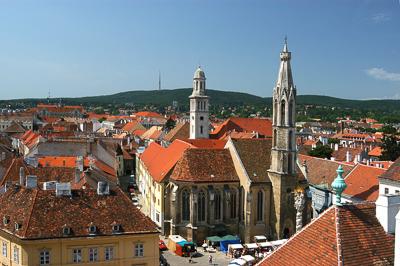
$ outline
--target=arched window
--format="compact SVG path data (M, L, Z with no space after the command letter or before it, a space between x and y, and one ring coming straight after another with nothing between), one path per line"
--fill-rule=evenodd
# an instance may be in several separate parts
M183 190L181 195L182 207L182 220L185 221L189 221L190 219L190 192L187 190Z
M277 130L275 129L273 133L273 145L275 148L277 141Z
M293 101L292 99L289 103L289 120L288 122L289 126L293 126Z
M285 125L285 112L286 114L285 110L286 112L285 108L286 110L285 102L286 101L282 100L281 105L280 120L281 120L280 123L282 126Z
M214 216L215 220L220 220L221 218L221 193L219 191L215 191L214 202Z
M293 149L293 140L292 142L293 136L293 131L289 131L288 141L289 143L288 142L289 146L288 144L289 150L291 150Z
M198 195L198 199L197 218L199 222L204 222L206 218L206 196L204 192L202 191L200 191Z
M203 134L203 126L201 124L200 129L200 134Z
M273 121L274 125L277 125L277 117L279 112L278 109L278 102L275 98L274 104L273 115L274 113Z
M236 191L232 190L230 194L230 205L231 203L230 215L232 219L235 218L236 218L237 214L237 205L236 201L237 197Z
M264 195L262 191L260 190L257 194L257 221L263 221L263 214L264 206L263 208Z

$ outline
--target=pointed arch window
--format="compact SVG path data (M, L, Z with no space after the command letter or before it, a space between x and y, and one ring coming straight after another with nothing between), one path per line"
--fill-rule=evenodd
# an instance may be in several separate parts
M289 153L288 156L288 173L291 174L292 174L293 170L293 158L291 153Z
M257 194L257 221L263 221L264 219L263 220L264 203L264 195L263 191L260 190Z
M285 100L282 100L281 103L280 121L281 126L285 125L285 115L286 111L285 113L286 105Z
M288 142L288 146L289 150L292 150L293 148L293 131L289 131Z
M237 214L237 195L236 191L232 190L230 193L230 204L231 206L230 211L230 215L232 219L236 218Z
M181 198L182 204L182 220L185 221L189 221L190 219L190 193L188 190L184 190L183 189Z
M200 222L204 222L206 219L206 196L204 192L205 191L200 191L198 195L198 197L197 220Z
M273 120L274 125L277 125L278 107L278 102L275 98L273 112L274 115Z
M221 193L219 191L215 191L214 202L214 216L215 220L220 220L221 218Z
M273 146L276 147L277 139L277 131L278 130L274 129L273 136Z
M289 120L288 122L289 126L293 126L293 108L294 110L293 106L294 108L293 100L290 100L289 104L288 108L289 106Z

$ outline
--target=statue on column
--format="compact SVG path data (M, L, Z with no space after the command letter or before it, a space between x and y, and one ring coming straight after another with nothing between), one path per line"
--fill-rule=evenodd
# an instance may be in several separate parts
M295 203L294 203L296 211L296 232L300 231L302 229L303 225L303 213L305 202L304 191L302 190L297 190L293 193L295 193Z

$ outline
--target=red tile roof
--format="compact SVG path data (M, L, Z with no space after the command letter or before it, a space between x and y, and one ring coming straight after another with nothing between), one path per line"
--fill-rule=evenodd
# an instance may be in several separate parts
M164 179L171 171L178 161L182 156L185 150L193 146L189 144L179 140L175 140L168 148L163 148L157 144L153 143L145 150L141 156L141 158L147 170L155 181L159 183L164 181Z
M363 150L361 147L354 148L348 147L339 147L338 150L334 150L332 154L332 157L336 159L334 160L345 162L346 160L346 156L347 152L349 152L351 156L351 160L349 161L353 162L356 157L356 156L361 154Z
M225 134L230 131L247 132L256 132L262 136L267 137L272 137L272 124L271 120L267 119L253 118L241 118L233 117L228 119L223 123L216 128L212 133L211 131L210 137L218 139L222 137Z
M395 161L384 174L381 175L380 178L387 179L394 181L400 182L400 156L399 158L395 160Z
M347 187L343 193L358 199L375 202L377 200L379 193L379 182L378 177L387 171L385 169L379 168L358 164L347 176L345 179Z
M148 117L161 118L165 118L160 114L155 112L145 111L140 111L142 112L138 112L134 114L134 116L139 117Z
M376 157L380 157L382 154L382 148L379 146L378 146L374 148L370 151L369 151L368 155L371 156Z
M8 224L0 223L0 229L21 239L41 239L75 237L93 237L105 235L115 235L112 230L112 224L119 224L122 230L117 234L158 233L154 223L134 206L132 204L129 198L119 189L111 190L110 196L98 196L95 189L78 190L72 191L72 197L56 196L54 190L27 189L23 187L12 187L7 190L7 192L0 196L0 217L7 217L9 220ZM63 236L63 228L66 224L71 230L71 236ZM89 235L88 227L92 224L97 228L95 235ZM20 230L15 230L15 223L20 223Z
M264 266L272 266L277 265L281 266L290 265L302 266L317 265L347 265L352 265L356 266L363 265L393 265L394 261L394 238L386 234L375 215L375 204L354 204L341 207L332 206L291 238L279 248L258 264Z
M347 176L353 168L355 166L353 165L341 162L333 161L315 157L310 156L301 154L298 154L298 160L303 164L305 160L307 168L307 179L310 184L315 185L325 186L330 189L330 185L336 177L337 175L336 171L339 165L342 165L344 172L344 176Z
M185 139L184 141L188 143L189 143L197 148L206 149L222 149L225 147L227 140L209 139Z
M239 182L239 178L234 167L232 159L229 150L225 149L187 149L183 154L182 158L178 161L169 179L184 182L192 182L196 183L209 182Z
M139 129L141 130L145 130L145 128L136 120L132 120L134 121L131 121L125 124L122 128L123 131L130 133L134 132L134 131Z
M76 157L68 156L70 157L60 156L55 157L53 156L43 156L38 159L39 166L44 167L62 167L75 168L76 166ZM87 167L89 166L89 159L85 157L84 162L84 166Z
M176 139L188 139L189 137L189 123L187 122L183 123L179 123L165 135L164 140L171 142L175 140Z

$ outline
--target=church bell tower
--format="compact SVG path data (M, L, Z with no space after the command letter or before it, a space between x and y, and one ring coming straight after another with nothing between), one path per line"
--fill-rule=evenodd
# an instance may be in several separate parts
M275 87L273 91L273 119L272 123L273 131L273 137L271 155L271 163L269 171L269 175L272 183L274 206L272 217L275 218L271 227L274 234L279 239L285 237L294 233L294 222L295 212L293 202L293 194L296 183L296 152L295 125L296 89L293 80L290 62L291 58L291 52L289 52L286 37L284 47L280 54L280 69Z
M194 74L193 81L193 93L189 96L190 102L190 139L209 138L209 97L205 94L206 86L206 78L203 70L199 66Z

